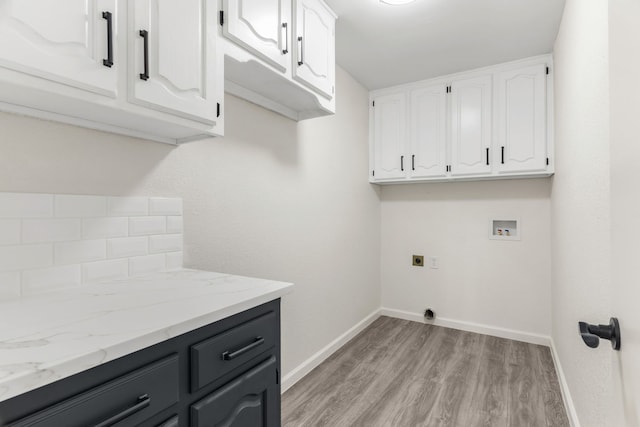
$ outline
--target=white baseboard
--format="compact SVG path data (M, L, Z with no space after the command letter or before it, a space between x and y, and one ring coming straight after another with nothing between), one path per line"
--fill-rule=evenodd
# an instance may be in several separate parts
M422 313L415 313L386 308L381 309L381 315L396 318L439 326L503 338L551 347L551 338L547 336L543 335L502 328L470 322L436 317L435 321L425 321L424 317Z
M553 339L551 339L551 352L554 363L560 386L561 392L571 427L580 427L580 425L575 406L573 402L566 378L564 374L558 353Z
M319 365L328 358L340 348L380 317L380 308L379 308L344 333L326 346L317 352L282 378L281 391L283 393Z

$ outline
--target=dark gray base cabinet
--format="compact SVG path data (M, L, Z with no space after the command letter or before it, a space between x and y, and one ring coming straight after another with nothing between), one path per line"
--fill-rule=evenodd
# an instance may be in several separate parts
M196 427L221 426L238 427L255 427L279 425L279 420L275 418L278 412L276 406L280 405L279 388L277 381L277 362L274 356L245 374L191 406L191 426Z
M260 306L190 332L0 403L0 426L15 427L110 427L146 426L153 427L275 427L280 426L280 299Z

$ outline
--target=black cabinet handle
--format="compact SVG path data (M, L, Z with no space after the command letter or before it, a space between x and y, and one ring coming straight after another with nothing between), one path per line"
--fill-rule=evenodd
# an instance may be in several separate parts
M102 11L102 18L107 21L107 59L103 59L103 65L110 68L114 65L113 58L113 36L112 17L112 13L107 11Z
M415 171L415 155L412 155L412 170Z
M505 163L504 158L505 152L505 148L503 145L501 148L501 163L503 164Z
M149 57L148 34L148 30L140 30L139 33L140 36L143 37L144 55L144 73L140 74L140 79L147 81L149 78Z
M151 398L146 394L145 394L138 397L136 404L113 416L106 420L95 425L94 427L109 427L114 425L134 414L144 409L149 406L151 402Z
M486 148L486 165L487 165L491 164L489 162L489 148Z
M238 350L232 352L226 351L222 353L222 359L227 361L232 360L238 357L247 352L252 350L261 345L264 344L265 341L263 337L256 337L256 339L250 344Z
M302 66L304 63L303 41L303 37L301 36L300 36L298 38L299 47L299 51L298 66Z
M404 171L404 156L401 156L401 171Z
M282 54L287 54L289 50L288 37L288 24L286 23L282 23L282 28L284 31L284 40L283 38L284 44L284 49L282 50Z

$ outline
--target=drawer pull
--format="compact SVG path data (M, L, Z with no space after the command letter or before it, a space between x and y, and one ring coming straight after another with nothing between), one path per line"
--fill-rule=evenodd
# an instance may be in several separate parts
M138 397L136 404L121 412L100 423L95 425L94 427L107 427L112 426L116 424L130 416L144 409L149 406L151 402L151 398L146 394L145 394Z
M222 353L222 360L232 360L240 356L245 353L254 349L263 344L265 341L263 337L256 337L254 342L238 350L231 352L226 351Z

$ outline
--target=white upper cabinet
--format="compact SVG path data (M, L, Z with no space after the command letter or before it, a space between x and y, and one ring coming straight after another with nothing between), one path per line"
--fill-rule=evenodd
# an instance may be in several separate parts
M497 108L497 129L499 153L498 169L500 173L543 171L547 168L547 109L546 64L540 64L499 73L496 80L498 93Z
M297 121L335 113L335 24L336 16L323 0L219 0L223 6L219 17L224 55L225 77L225 91Z
M451 95L451 172L452 176L491 174L490 153L492 130L492 75L487 75L468 79L453 81L450 87Z
M130 101L152 108L206 123L214 123L217 116L217 98L215 71L215 38L210 40L207 22L215 22L216 14L215 0L138 0L129 2L129 34L137 36L129 38L129 51L131 55L129 63Z
M173 144L185 142L223 134L222 100L223 96L223 58L218 45L217 0L69 0L61 1L39 0L0 0L0 110L19 113L85 127Z
M445 177L447 169L447 142L446 138L447 114L447 90L445 85L439 84L411 90L410 95L410 109L411 113L410 128L410 177L417 178Z
M406 141L406 97L404 93L375 97L373 112L373 148L376 180L403 179L407 176L407 156L405 147Z
M119 65L114 59L117 22L116 0L68 0L62 1L40 0L1 0L0 5L0 66L16 71L115 98L117 91L117 69Z
M553 84L549 72L552 61L550 55L545 55L458 74L373 91L370 95L370 182L382 184L416 182L495 179L523 177L547 177L553 174Z
M227 37L278 69L284 72L292 67L289 52L291 48L291 0L224 0L223 9L226 13L226 25L223 25L223 34Z
M332 98L335 90L335 16L331 10L327 8L324 2L320 0L295 0L296 26L295 32L296 36L295 51L296 65L294 69L294 77L301 82L316 90L328 98Z

